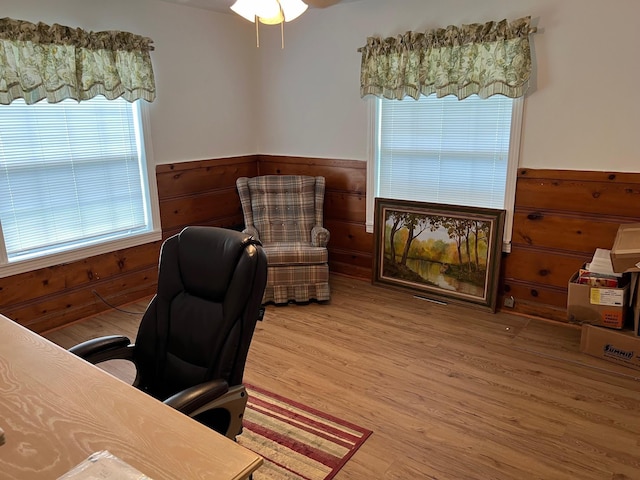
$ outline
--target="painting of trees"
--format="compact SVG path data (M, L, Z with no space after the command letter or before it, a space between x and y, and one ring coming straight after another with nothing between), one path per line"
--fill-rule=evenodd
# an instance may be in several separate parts
M418 240L419 245L413 244L420 235L427 230L435 232L441 229L445 230L450 241L455 245L456 259L448 262L466 266L468 272L481 269L480 251L482 242L486 244L489 225L485 222L462 218L439 216L432 216L396 211L390 211L388 216L389 232L389 262L405 266L410 255L424 257L429 250L433 249L433 244L427 248ZM400 254L397 250L397 234L403 229L407 231L402 234L403 244ZM440 248L447 245L441 241ZM442 253L437 257L442 258Z
M444 290L449 294L456 292L462 295L486 299L489 286L494 289L495 266L499 256L504 214L502 210L476 209L461 206L462 212L450 206L426 209L415 207L425 205L414 202L393 201L392 206L378 210L376 228L380 246L376 258L378 275L421 286ZM406 208L407 203L415 208Z

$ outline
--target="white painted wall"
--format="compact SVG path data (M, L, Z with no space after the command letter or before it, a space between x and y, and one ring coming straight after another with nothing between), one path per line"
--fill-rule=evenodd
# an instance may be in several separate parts
M255 103L259 93L256 89L258 65L253 31L249 23L239 17L152 0L0 0L0 16L35 22L54 23L96 31L105 30L122 30L149 37L154 40L155 50L151 55L156 79L157 97L149 106L154 158L156 164L253 154L257 152Z
M1 15L35 22L58 23L95 30L120 29L154 38L156 51L152 54L159 96L150 108L155 163L176 162L256 153L366 160L368 145L368 101L359 98L360 48L371 35L389 36L409 31L531 15L540 32L533 36L534 72L532 86L526 98L520 167L640 172L640 89L635 85L640 77L640 30L636 25L640 12L639 0L361 0L309 12L285 27L285 50L280 49L279 28L263 26L261 30L261 49L256 49L253 25L232 14L221 14L154 0L1 0Z
M585 170L640 171L640 89L637 84L640 77L640 28L636 25L640 12L640 0L361 0L321 10L310 10L300 18L285 27L286 49L279 50L278 29L263 29L261 53L261 127L258 131L258 149L259 153L365 160L367 156L367 101L359 98L360 55L355 50L365 44L367 36L392 36L410 30L420 31L445 26L531 16L539 31L532 38L534 57L533 83L526 98L520 161L522 167Z

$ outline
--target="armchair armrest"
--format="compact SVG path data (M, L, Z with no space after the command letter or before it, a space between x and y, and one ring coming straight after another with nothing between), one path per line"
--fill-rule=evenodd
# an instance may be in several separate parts
M123 359L133 361L133 346L129 338L119 335L113 335L100 337L83 342L70 348L69 351L89 362L94 364L113 359Z
M226 381L218 379L202 383L186 389L172 396L164 401L164 403L185 414L190 416L200 408L222 396L229 391L229 387Z
M311 233L311 242L314 247L326 247L330 238L330 234L328 230L321 226L314 226Z

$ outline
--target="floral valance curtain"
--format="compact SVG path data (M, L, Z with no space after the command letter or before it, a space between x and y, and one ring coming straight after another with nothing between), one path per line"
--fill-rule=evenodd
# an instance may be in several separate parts
M150 102L154 100L156 93L150 53L153 48L151 39L125 32L115 31L92 32L59 25L35 24L3 17L0 21L0 104L10 104L15 98L24 98L28 105L46 98L49 103L56 103L70 97L79 101L90 99L100 94L109 99L122 97L129 101L143 99Z
M362 52L361 77L361 96L373 95L390 99L402 99L407 96L417 99L421 94L428 95L435 93L440 97L452 94L462 99L474 94L484 98L499 94L514 98L523 96L527 89L531 71L531 59L529 35L536 30L530 27L530 16L510 22L505 20L483 24L464 25L460 27L451 26L422 33L410 32L400 36L387 38L371 37L367 39L367 44L357 51Z

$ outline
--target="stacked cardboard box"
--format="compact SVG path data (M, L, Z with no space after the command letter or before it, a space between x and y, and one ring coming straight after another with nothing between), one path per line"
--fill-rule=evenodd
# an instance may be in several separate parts
M633 329L636 335L640 335L640 295L639 291L640 287L640 224L637 223L633 224L624 224L619 227L613 247L611 251L611 259L614 271L619 272L628 272L631 277L631 285L630 306L633 312Z
M584 322L582 329L581 344L581 351L588 354L616 363L640 370L640 224L627 224L620 226L610 255L613 271L619 273L624 272L630 279L624 288L627 292L627 298L622 294L624 301L621 307L622 312L622 324L612 321L609 326L605 321L606 315L601 315L601 321L595 322ZM627 307L631 312L628 330L616 330L625 326L625 320ZM574 301L584 302L584 298L571 297L571 284L570 282L569 302ZM576 284L574 288L589 286ZM617 298L619 294L605 294ZM572 309L568 306L568 312ZM615 329L602 327L614 327Z
M582 326L581 343L580 348L581 352L632 368L640 370L640 336L635 335L631 330L616 330L585 324Z
M567 313L569 322L573 323L597 325L620 329L624 327L628 304L629 291L628 276L614 272L609 250L597 249L591 262L585 265L569 279L568 292Z

